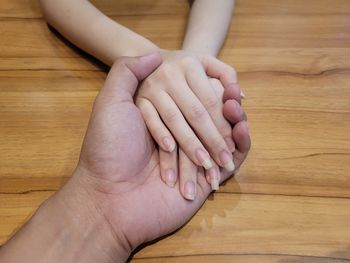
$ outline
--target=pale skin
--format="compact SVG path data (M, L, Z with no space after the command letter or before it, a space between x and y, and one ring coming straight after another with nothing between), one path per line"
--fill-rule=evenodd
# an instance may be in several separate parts
M221 98L224 91L230 95L230 104L235 116L240 115L239 120L243 120L243 112L240 106L241 92L238 84L235 69L215 58L219 51L225 38L234 5L234 0L200 0L194 1L182 49L173 51L161 49L152 42L119 24L107 17L86 0L40 0L47 21L69 40L79 47L110 65L118 58L122 56L136 56L143 55L156 51L161 54L163 63L154 73L147 77L139 89L135 99L137 105L140 109L150 132L160 148L161 170L161 177L169 186L173 187L179 179L181 192L185 198L192 200L196 198L197 192L194 173L199 167L204 167L207 178L213 189L217 189L220 178L219 166L224 168L231 173L240 166L234 161L239 153L234 152L237 142L233 140L231 126L222 113L223 102ZM210 80L210 78L220 79L220 83ZM179 143L179 152L175 149Z
M185 223L201 206L212 190L204 178L204 169L199 169L196 174L197 197L193 202L183 198L178 188L169 188L160 179L160 163L158 150L147 129L141 113L132 100L138 84L161 64L161 56L157 53L141 58L123 58L118 60L112 68L101 91L95 101L88 128L84 140L79 162L73 175L63 188L45 202L26 225L0 249L0 262L14 263L25 262L43 262L48 263L63 262L67 263L94 262L106 263L113 262L125 262L132 250L144 242L152 240L175 230ZM246 121L234 121L239 116L234 116L230 104L225 104L223 108L224 115L234 127L231 135L237 143L237 150L242 158L236 160L239 166L249 151L250 144ZM227 179L231 174L222 169L221 180Z

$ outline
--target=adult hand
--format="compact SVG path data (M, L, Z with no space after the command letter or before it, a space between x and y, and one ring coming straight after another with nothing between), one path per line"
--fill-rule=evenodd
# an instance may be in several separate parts
M140 111L133 103L133 95L140 81L150 74L162 61L158 53L138 58L123 58L116 62L108 76L104 86L96 99L82 149L79 163L74 174L64 187L46 201L38 210L30 221L6 244L0 249L0 261L7 262L97 262L125 262L132 250L142 243L169 233L181 226L195 213L206 199L211 190L204 177L203 169L193 170L197 175L197 198L193 201L186 201L180 193L178 187L170 188L160 180L160 171L158 151L146 127ZM249 138L244 122L240 122L233 128L233 138L238 140L237 148L244 152L249 148ZM222 174L221 180L225 180L230 174ZM223 111L230 111L229 106Z
M140 111L133 103L133 96L139 82L148 76L161 62L160 54L153 54L148 56L139 58L125 58L118 60L112 68L102 89L96 100L82 150L79 164L77 170L77 176L84 178L93 178L91 188L95 190L91 196L106 218L116 235L120 237L125 246L131 250L140 244L166 234L176 229L182 225L193 215L206 199L211 190L204 177L202 170L192 171L197 174L197 197L194 201L190 202L182 198L178 188L168 188L160 179L160 169L158 152L146 127ZM245 130L246 126L242 125L243 129L237 128L235 139L240 139L237 148L247 151L249 147L249 136ZM227 179L228 173L220 179Z

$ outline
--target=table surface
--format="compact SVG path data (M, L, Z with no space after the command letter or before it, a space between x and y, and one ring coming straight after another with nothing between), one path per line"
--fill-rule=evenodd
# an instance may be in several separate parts
M350 0L264 0L241 0L236 2L235 14L220 58L235 67L239 74L239 80L247 97L244 104L248 116L252 140L252 149L240 173L212 196L188 224L173 235L145 248L134 255L131 262L227 262L350 262L350 17ZM48 28L36 0L1 0L0 13L0 245L25 222L43 200L54 193L71 175L77 161L92 104L106 76L106 69L99 63L81 52ZM95 0L96 5L114 19L150 39L163 48L175 49L180 47L186 24L189 9L187 0L168 1L136 0L109 1Z

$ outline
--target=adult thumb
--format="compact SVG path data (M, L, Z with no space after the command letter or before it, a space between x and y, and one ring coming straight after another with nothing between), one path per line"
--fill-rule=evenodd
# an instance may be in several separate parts
M117 60L113 65L107 77L103 88L101 91L101 93L108 96L112 96L116 101L132 101L134 95L140 81L141 81L150 75L161 63L162 59L159 53L153 53L144 56L136 57L122 57Z

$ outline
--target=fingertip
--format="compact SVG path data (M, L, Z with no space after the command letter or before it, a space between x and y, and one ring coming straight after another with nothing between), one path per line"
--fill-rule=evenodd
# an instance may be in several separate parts
M174 187L176 184L178 176L177 165L177 152L170 153L161 149L159 149L159 154L160 174L162 181L170 187Z
M140 57L140 61L146 65L151 66L149 67L154 67L154 68L158 66L162 63L162 58L159 52L153 52L151 53Z
M238 151L242 153L246 153L250 150L251 144L251 140L249 134L249 129L247 121L243 121L245 120L238 122L235 126L232 132L232 135L235 142L236 142Z
M242 90L241 89L240 94L241 98L246 99L246 96Z
M195 183L191 180L189 180L185 182L184 189L184 197L188 200L192 201L195 200L196 196L196 188Z
M128 69L132 72L139 82L140 81L141 81L147 77L161 64L162 60L162 58L158 52L154 52L147 55L132 58L128 57L122 58L120 59L122 64L125 64Z
M228 100L224 103L223 108L223 113L225 118L232 124L234 124L242 120L244 116L244 112L243 112L242 108L238 102L234 100Z
M241 103L241 90L239 84L235 83L230 83L225 88L223 96L223 102L225 102L228 100L236 100L240 105Z
M214 167L208 171L208 175L211 187L211 189L215 191L220 189L219 188L220 175L217 167Z
M213 163L208 152L204 150L199 148L200 149L196 149L195 154L196 157L199 164L200 165L206 170L207 170L213 167Z
M164 176L164 180L167 185L172 188L174 188L174 187L176 183L177 178L175 173L173 169L167 169L165 172Z

